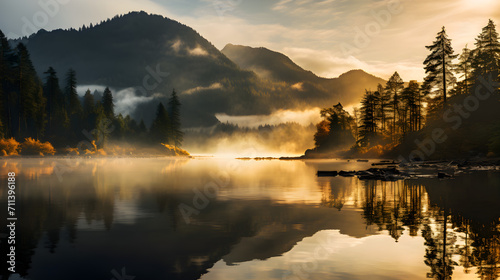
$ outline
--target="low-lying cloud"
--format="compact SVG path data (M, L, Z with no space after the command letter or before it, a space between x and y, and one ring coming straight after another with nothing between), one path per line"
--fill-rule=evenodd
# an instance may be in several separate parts
M182 94L191 94L199 92L205 90L209 90L220 89L223 87L222 84L217 82L218 83L214 83L209 86L205 87L200 86L183 91Z
M179 54L191 56L207 56L209 55L208 51L198 44L193 48L191 48L184 42L180 39L177 38L169 43L171 49L177 54Z
M124 115L132 115L139 104L147 103L159 98L165 97L164 94L158 93L148 96L143 96L137 95L137 91L133 88L129 88L118 91L114 94L115 108L115 113Z
M136 89L137 88L127 88L119 90L114 89L110 87L113 97L114 105L115 105L114 109L116 114L121 114L124 116L129 115L133 116L133 114L138 106L141 104L147 103L157 99L165 97L164 94L159 93L155 93L151 95L147 96L140 95ZM92 94L97 90L101 95L107 87L99 85L82 85L77 87L77 92L80 97L83 97L88 88Z

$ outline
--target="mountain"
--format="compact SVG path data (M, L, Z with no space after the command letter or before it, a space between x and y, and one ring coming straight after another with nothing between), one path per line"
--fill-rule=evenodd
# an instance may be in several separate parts
M254 48L246 46L228 44L220 51L224 54L241 68L253 71L263 78L279 81L283 81L291 83L296 83L305 80L314 80L319 78L315 74L310 71L306 71L296 64L288 57L284 54L267 49L262 47Z
M365 89L376 89L378 84L385 84L387 81L367 73L362 70L352 70L341 75L337 78L330 79L319 77L312 72L305 70L293 62L290 58L283 54L262 47L256 48L245 46L228 44L222 50L221 52L243 69L255 72L261 79L268 79L272 81L289 83L306 90L311 87L322 95L331 97L331 104L339 101L347 105L359 102L362 95Z
M245 77L251 75L238 70L235 64L222 54L209 42L192 29L176 21L157 15L151 15L144 12L132 12L123 16L117 16L94 27L84 28L79 31L74 29L66 30L56 30L49 32L42 30L28 39L27 44L37 71L42 74L50 65L60 72L71 67L77 71L80 83L87 84L105 84L112 87L126 87L144 84L144 77L150 74L147 68L155 69L159 68L161 72L168 72L169 76L160 84L167 84L175 81L175 86L181 89L186 89L194 84L200 86L208 85L211 81L221 79L225 77Z
M12 44L22 41L26 44L37 72L43 78L46 70L51 66L55 68L62 82L69 67L76 71L79 85L108 86L112 88L115 100L125 114L129 114L137 120L144 119L148 125L153 119L158 102L166 102L173 88L178 92L182 105L183 127L209 126L219 123L214 114L223 113L231 115L262 115L269 114L278 109L304 109L312 107L321 107L339 102L346 104L358 102L365 88L375 88L376 84L385 82L360 70L348 72L335 79L325 79L301 68L284 55L262 48L258 49L229 45L221 52L193 29L176 21L164 17L143 12L133 12L103 21L98 25L66 30L40 31L27 38L12 40Z

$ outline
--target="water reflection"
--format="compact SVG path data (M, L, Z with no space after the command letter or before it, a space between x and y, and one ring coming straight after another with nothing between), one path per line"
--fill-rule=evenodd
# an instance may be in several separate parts
M397 182L361 181L353 177L316 178L317 169L348 170L366 168L367 164L330 161L240 161L214 158L187 160L161 159L78 159L8 160L0 163L0 174L16 171L18 184L17 272L23 277L31 279L81 279L112 278L111 270L126 267L128 274L140 279L348 279L426 279L498 279L500 266L500 229L499 222L500 174L489 172L465 174L454 180L423 179ZM183 204L193 208L188 224L178 206ZM212 197L203 191L207 185L216 187L217 194ZM6 208L6 192L4 188L0 192L2 210ZM7 265L3 262L0 266L3 278L7 279ZM8 249L4 237L0 245L2 253ZM0 211L0 219L6 220L5 211ZM204 206L196 208L196 200Z

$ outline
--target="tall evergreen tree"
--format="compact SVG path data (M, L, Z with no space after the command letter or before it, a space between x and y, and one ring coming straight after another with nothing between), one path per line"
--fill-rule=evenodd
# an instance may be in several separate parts
M474 82L477 82L477 79L481 76L488 77L486 76L491 75L494 80L498 81L499 72L500 66L500 47L499 36L494 23L492 20L489 20L488 25L483 28L481 33L476 39L476 48L473 52L472 67L474 68L473 75Z
M399 121L400 99L400 95L404 88L404 82L396 71L389 79L386 84L386 89L385 87L386 93L390 95L391 100L390 101L391 107L390 107L392 114L392 118L391 135L394 141L395 139L396 141L398 132L397 125Z
M110 120L114 119L114 108L113 97L111 92L107 86L103 94L102 101L103 112L106 118L110 119Z
M84 116L87 116L92 113L95 112L95 103L94 96L90 91L90 89L88 89L85 94L83 98L83 112Z
M367 90L361 102L361 106L360 110L361 114L361 124L359 128L360 139L358 140L358 144L363 147L370 145L373 141L377 135L377 121L378 121L376 112L379 101L379 97L372 92Z
M82 107L77 93L77 84L76 73L73 69L69 69L66 75L66 97L68 101L68 112L70 116L77 115L81 115L82 111Z
M85 94L83 100L83 128L87 130L92 130L96 125L96 117L97 119L95 100L94 101L94 96L90 91L90 89L88 89Z
M51 67L44 73L46 75L45 80L43 93L47 101L46 111L47 119L47 139L52 142L57 145L58 143L53 142L61 141L65 135L66 130L69 125L69 120L67 115L64 96L60 88L59 81L56 71Z
M380 128L383 133L387 128L388 114L390 110L391 102L391 91L387 90L385 90L383 86L380 84L378 84L376 93L377 91L379 98L378 110L377 115L380 121Z
M171 132L172 131L171 126L171 121L168 113L163 104L163 103L159 102L157 109L156 116L152 124L150 132L152 135L154 141L166 144L170 143L172 139Z
M45 99L43 96L43 89L41 81L38 77L30 58L29 52L24 44L19 43L16 49L18 58L16 83L18 84L17 105L17 128L18 130L16 134L19 139L27 137L39 138L43 133L45 122Z
M10 93L15 90L15 74L13 70L16 58L15 52L11 47L7 39L0 29L0 107L2 126L2 134L6 137L14 137L14 129L12 126L14 115L13 108L16 100L15 96Z
M181 104L176 93L175 89L174 89L169 100L168 104L170 124L171 133L170 133L172 141L175 147L182 147L183 137L184 133L182 132L181 127L180 112L180 108Z
M431 46L425 46L431 52L424 62L426 75L424 82L429 86L427 88L433 93L440 94L442 97L443 104L446 103L447 94L456 81L452 71L453 67L452 60L458 56L454 54L453 49L451 45L451 41L446 34L445 27L442 27L442 29L437 35L436 39Z
M404 106L402 114L401 129L404 136L408 132L415 131L419 129L419 121L421 117L420 100L420 88L419 84L415 81L410 81L408 87L406 87L402 93L401 98L402 102Z
M458 63L456 66L455 70L459 77L464 79L457 84L457 89L458 87L457 93L462 94L467 93L470 91L472 72L473 71L472 64L473 56L471 51L466 45L462 52L458 58Z
M66 75L66 86L65 90L66 94L65 95L67 102L67 111L69 116L70 122L70 134L74 141L78 136L82 129L82 116L83 112L82 108L77 92L77 84L76 73L73 69L69 69Z

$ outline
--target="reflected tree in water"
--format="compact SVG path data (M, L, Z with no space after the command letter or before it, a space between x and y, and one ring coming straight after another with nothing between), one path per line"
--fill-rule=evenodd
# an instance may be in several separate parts
M430 267L431 271L427 275L428 278L433 278L439 280L443 280L452 279L452 277L454 266L458 265L453 259L456 250L455 244L457 240L456 234L450 229L452 224L448 223L449 218L447 210L443 211L439 209L433 209L430 216L424 221L424 227L422 231L422 236L425 240L426 252L424 256L426 265Z
M362 207L363 211L363 215L368 225L376 224L380 230L387 230L394 239L398 241L407 226L411 236L416 236L422 223L424 199L423 192L423 186L416 184L412 184L406 181L394 182L384 182L369 180L362 182L364 193L364 201Z

